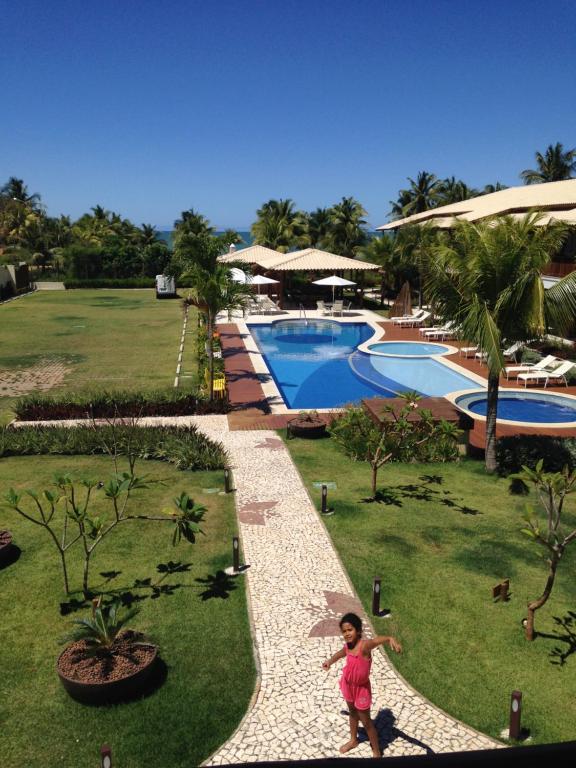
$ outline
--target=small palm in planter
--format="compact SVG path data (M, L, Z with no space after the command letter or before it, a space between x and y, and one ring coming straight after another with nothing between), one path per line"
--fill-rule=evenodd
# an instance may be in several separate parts
M326 424L320 417L317 411L314 410L310 411L300 411L298 415L288 421L287 430L287 438L293 437L316 438L323 437L326 432Z
M125 628L127 623L136 615L137 609L126 610L120 617L118 601L104 607L101 598L93 602L91 617L72 621L78 628L65 639L74 641L60 654L57 663L57 672L66 691L79 702L90 704L104 704L137 697L142 694L154 668L158 653L157 647L143 641L143 635Z

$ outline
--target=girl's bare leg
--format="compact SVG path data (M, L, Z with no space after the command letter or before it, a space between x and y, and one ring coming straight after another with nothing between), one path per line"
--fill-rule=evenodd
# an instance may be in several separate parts
M359 715L358 711L354 706L352 702L347 702L349 714L350 740L340 747L339 752L341 753L345 753L355 748L358 744L358 735Z
M368 736L374 757L380 757L382 756L379 743L377 731L372 720L371 719L369 710L357 710L357 716L360 720Z

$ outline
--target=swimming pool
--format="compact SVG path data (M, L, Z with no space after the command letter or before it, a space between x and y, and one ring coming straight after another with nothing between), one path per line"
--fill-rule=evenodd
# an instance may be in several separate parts
M434 355L444 355L457 350L446 345L428 342L394 341L388 342L378 342L367 346L370 352L384 355L410 357L428 357Z
M341 323L331 320L281 320L266 324L249 324L248 327L286 405L292 409L335 408L373 396L392 397L403 391L416 391L424 396L440 396L449 392L478 389L478 382L459 373L439 360L429 357L391 357L367 353L356 348L374 336L374 329L366 323Z
M527 392L523 390L515 390L501 389L498 398L498 422L526 423L537 424L576 424L576 398L571 396L553 393L535 392ZM468 412L473 416L485 418L487 403L486 394L483 390L450 397L458 407Z

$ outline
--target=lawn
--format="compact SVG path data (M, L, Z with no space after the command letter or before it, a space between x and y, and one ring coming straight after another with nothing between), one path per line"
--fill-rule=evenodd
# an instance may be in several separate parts
M576 739L576 615L576 543L565 554L550 601L536 615L536 629L542 633L532 644L525 641L521 624L528 600L540 596L548 573L539 549L520 531L525 498L509 495L507 481L486 476L482 463L469 461L454 465L390 465L379 472L379 486L386 491L384 503L367 503L363 500L371 494L369 465L349 461L329 439L312 441L294 439L286 442L314 501L320 506L320 491L312 483L320 481L335 481L338 488L329 491L329 502L336 512L324 521L365 608L370 611L372 578L382 577L382 607L391 608L392 618L373 620L377 632L397 634L404 646L404 654L391 659L402 675L423 695L452 715L497 739L507 724L511 691L517 688L523 692L523 723L530 731L533 744ZM503 578L511 578L511 600L505 604L492 602L491 588ZM572 497L566 509L566 523L576 528L576 505Z
M172 548L170 527L161 523L139 522L121 525L97 551L92 582L103 592L137 595L140 611L130 625L146 632L159 646L168 671L165 683L147 698L114 707L91 708L75 702L66 695L55 673L55 661L62 647L57 640L67 633L71 616L62 617L59 605L64 602L58 556L45 531L0 508L0 528L9 528L22 551L19 560L0 571L0 722L2 765L31 768L92 766L98 764L100 744L109 743L113 749L114 764L127 768L188 767L198 765L233 733L247 708L256 681L243 581L217 576L231 562L231 538L237 529L232 498L212 491L223 488L223 472L180 472L163 463L147 462L139 465L140 473L146 472L167 482L139 494L138 512L159 512L184 488L207 508L202 535L194 545L184 543ZM45 488L55 472L64 470L97 478L106 476L112 468L109 457L44 457L4 458L0 462L0 496L11 486ZM174 573L166 573L165 563L181 563ZM78 587L80 576L76 568L72 582Z
M179 301L157 301L154 290L72 290L68 291L42 291L0 306L0 326L2 330L0 352L0 424L12 418L11 406L16 398L5 393L2 379L18 370L24 372L17 377L25 387L33 387L34 376L44 384L52 374L49 366L55 366L64 373L51 391L89 392L98 389L140 391L173 387L182 327L182 314ZM191 309L188 334L184 352L184 371L193 376L181 379L181 387L190 388L196 386L195 310Z

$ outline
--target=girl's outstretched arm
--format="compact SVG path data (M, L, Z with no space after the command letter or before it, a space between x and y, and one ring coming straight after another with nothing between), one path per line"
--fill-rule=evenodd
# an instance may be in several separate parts
M363 642L363 647L367 652L381 645L388 644L391 649L397 653L402 653L402 647L398 640L392 636L377 636L371 639L368 639Z
M345 657L346 653L344 648L342 648L329 659L323 662L322 667L326 671L337 661Z

